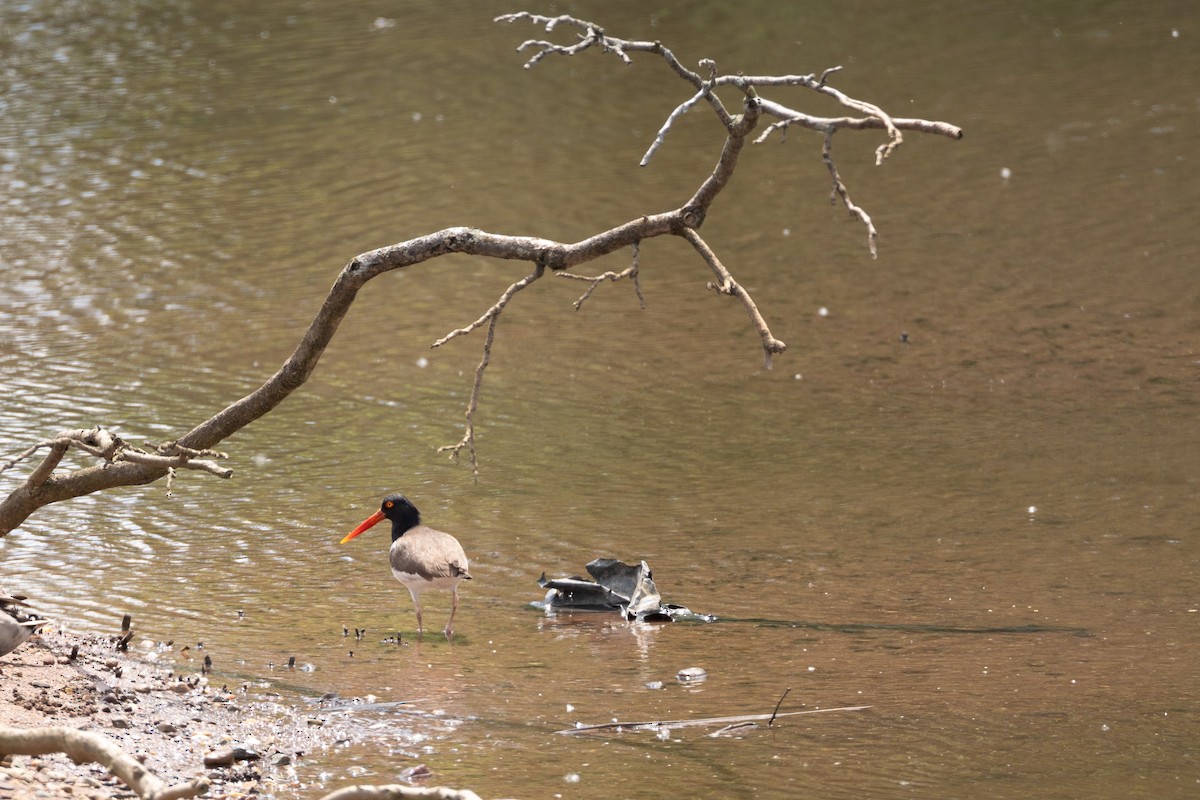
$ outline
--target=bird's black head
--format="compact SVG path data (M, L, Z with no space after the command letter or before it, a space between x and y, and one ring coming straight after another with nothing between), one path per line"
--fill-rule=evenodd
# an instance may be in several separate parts
M410 500L400 493L393 493L382 499L380 511L384 516L392 522L392 540L394 541L402 536L408 530L420 524L420 513Z

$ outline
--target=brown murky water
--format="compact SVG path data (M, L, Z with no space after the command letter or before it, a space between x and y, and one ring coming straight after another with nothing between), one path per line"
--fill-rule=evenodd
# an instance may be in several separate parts
M5 587L30 593L73 628L104 629L130 610L149 639L202 642L228 681L261 680L298 697L329 691L412 702L413 714L364 714L381 746L338 750L300 770L295 798L356 780L383 782L420 760L443 782L514 797L1192 797L1200 790L1198 735L1200 293L1196 276L1200 195L1200 16L1191 3L860 3L840 4L579 4L616 35L662 39L689 63L706 56L746 73L814 71L843 63L837 85L900 114L950 120L968 129L962 142L912 136L885 168L871 166L872 136L840 135L841 171L880 229L881 258L869 259L861 228L829 205L817 138L800 133L750 149L704 232L791 348L768 373L740 307L705 291L705 268L677 241L643 246L644 312L627 285L602 287L577 314L578 285L548 278L518 298L502 322L480 416L481 480L433 451L457 439L480 342L472 337L431 353L429 343L480 314L523 267L451 258L383 278L364 292L311 382L273 415L229 441L233 481L186 476L169 499L160 484L49 508L0 543ZM290 351L342 264L358 252L454 224L569 239L681 202L712 165L721 135L703 113L688 115L646 170L635 166L665 114L687 93L649 57L628 68L598 54L523 71L513 46L536 32L489 22L509 6L268 3L46 3L4 5L1 135L0 450L9 454L60 429L104 423L132 440L169 438L258 385ZM431 523L457 533L474 560L455 643L383 644L389 633L415 630L409 598L385 568L386 532L339 547L336 541L394 487L410 493ZM649 561L667 599L719 617L713 624L629 625L608 617L548 617L536 608L538 574L570 575L598 554ZM869 704L869 711L798 717L719 739L708 730L556 736L576 723L768 713L789 686L784 711ZM708 681L679 685L677 670L704 667ZM433 597L428 612L439 627L449 601ZM294 655L305 670L270 669Z

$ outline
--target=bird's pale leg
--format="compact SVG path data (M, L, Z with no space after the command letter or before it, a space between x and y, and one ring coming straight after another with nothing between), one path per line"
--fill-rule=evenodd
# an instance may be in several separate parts
M459 597L456 585L452 591L452 607L450 616L444 631L444 633L449 640L453 634L453 629L452 627L454 618L458 605Z
M418 640L424 637L423 636L422 610L419 598L419 594L410 588L410 593L413 599L418 627Z

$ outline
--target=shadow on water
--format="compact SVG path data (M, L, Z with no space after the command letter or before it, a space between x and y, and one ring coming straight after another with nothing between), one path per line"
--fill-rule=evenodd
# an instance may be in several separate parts
M920 634L1013 635L1055 633L1089 638L1093 635L1088 629L1075 627L1038 625L988 626L963 626L908 623L828 623L758 618L717 618L714 622L749 624L759 627L801 629L851 634L877 632L898 632Z

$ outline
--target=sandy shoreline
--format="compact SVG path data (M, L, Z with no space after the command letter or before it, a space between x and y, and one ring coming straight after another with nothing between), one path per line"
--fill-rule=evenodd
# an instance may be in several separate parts
M305 786L297 772L311 753L356 737L341 715L323 715L320 711L290 708L250 694L246 687L224 685L220 679L201 674L202 657L182 663L177 653L133 641L127 653L116 650L116 637L49 632L36 637L0 660L0 725L21 728L64 726L103 733L169 785L201 777L209 782L208 798L270 797L323 792L327 787ZM98 764L75 764L62 753L39 756L11 756L0 762L0 800L71 797L105 800L135 796Z

